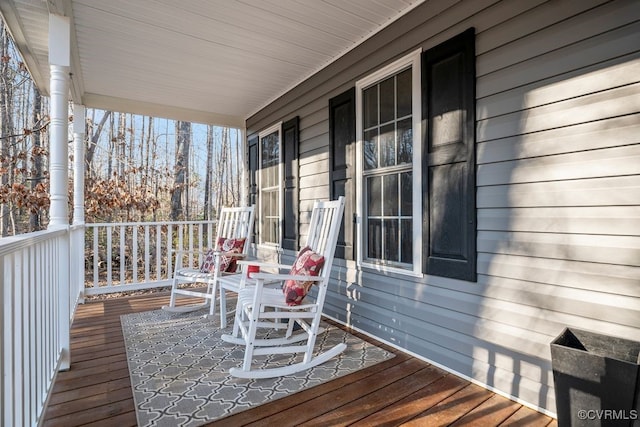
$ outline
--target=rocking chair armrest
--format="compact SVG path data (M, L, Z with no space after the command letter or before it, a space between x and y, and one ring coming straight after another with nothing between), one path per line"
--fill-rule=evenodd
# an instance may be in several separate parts
M216 251L213 253L217 256L220 255L224 255L228 257L237 258L239 262L243 262L239 260L246 258L246 254L233 252Z
M262 268L285 269L290 269L291 265L275 263L265 262L257 260L253 259L255 260L242 260L238 261L238 265L254 265L258 266Z
M183 268L183 263L182 261L186 254L198 254L202 257L206 256L206 251L186 250L177 250L171 249L170 253L171 252L176 254L176 263L175 267L177 271ZM245 258L247 254L241 253L218 251L214 251L213 255L217 266L222 259L221 256L225 255L224 256L228 258L233 258L237 260L241 260Z
M319 282L325 279L319 276L302 275L280 274L276 274L263 272L251 273L251 278L257 280L282 281L289 280L302 281L306 282L308 281Z

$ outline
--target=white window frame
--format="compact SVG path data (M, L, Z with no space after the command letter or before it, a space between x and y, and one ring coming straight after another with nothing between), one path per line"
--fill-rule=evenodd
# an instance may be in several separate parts
M416 276L422 276L422 167L422 147L421 140L422 130L421 125L422 119L421 102L421 57L422 49L418 49L356 82L356 204L357 226L357 239L362 250L357 251L357 265L382 271L386 271ZM363 180L363 111L362 98L364 89L408 68L412 68L412 109L413 143L412 169L413 179L412 198L413 232L414 238L412 242L413 256L413 269L406 269L389 265L368 262L365 258L364 253L367 242L364 230L364 221L365 203Z
M259 245L264 247L273 248L279 248L281 244L282 228L283 224L282 211L283 196L282 179L283 172L282 157L282 121L260 132L258 136L258 171L259 169L258 180L259 208L258 212L259 226ZM276 181L278 184L278 228L279 232L277 238L278 242L265 242L263 230L263 203L264 203L262 179L262 138L274 133L278 134L279 153L278 164L278 178Z

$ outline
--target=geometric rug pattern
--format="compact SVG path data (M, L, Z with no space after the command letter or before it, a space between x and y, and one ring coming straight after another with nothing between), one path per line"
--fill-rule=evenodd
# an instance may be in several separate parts
M217 325L216 319L203 317L209 312L205 310L189 313L175 313L159 310L123 315L121 319L137 417L138 426L197 426L281 398L287 398L294 393L356 371L394 357L391 353L364 341L336 327L324 324L326 331L318 336L315 348L318 353L344 342L348 348L338 356L320 365L293 375L269 379L240 379L228 375L229 368L241 366L244 352L242 346L235 346L221 340L220 335L231 332L232 326L222 331ZM254 361L254 366L266 365L270 367L281 366L301 361L301 355L268 355ZM229 319L228 325L232 325L233 320Z

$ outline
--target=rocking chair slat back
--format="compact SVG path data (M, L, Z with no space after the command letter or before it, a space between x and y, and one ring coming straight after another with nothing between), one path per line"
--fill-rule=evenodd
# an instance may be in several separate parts
M161 307L167 311L180 312L196 311L209 305L209 315L213 316L215 312L215 304L216 290L219 278L223 274L220 270L221 259L223 254L215 252L214 256L215 260L213 271L202 271L196 268L181 268L182 253L178 253L176 262L178 266L174 274L169 305ZM254 206L246 207L222 208L218 217L215 240L213 244L217 247L220 238L231 239L245 239L241 254L243 256L247 255L251 244L251 236L255 211ZM176 306L176 300L178 296L187 297L201 297L205 301L201 304L182 306ZM201 283L207 286L206 290L183 289L179 287L179 283Z

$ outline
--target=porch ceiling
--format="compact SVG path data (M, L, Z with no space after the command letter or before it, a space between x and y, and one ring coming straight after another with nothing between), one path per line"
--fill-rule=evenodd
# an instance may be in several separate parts
M207 123L243 127L246 118L421 3L425 0L109 0L1 0L0 10L38 86L45 95L49 92L48 39L48 11L72 18L72 97L75 102L91 107Z

